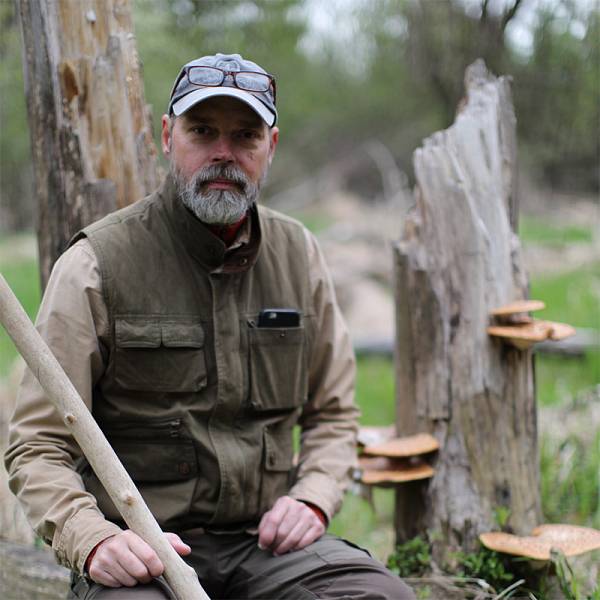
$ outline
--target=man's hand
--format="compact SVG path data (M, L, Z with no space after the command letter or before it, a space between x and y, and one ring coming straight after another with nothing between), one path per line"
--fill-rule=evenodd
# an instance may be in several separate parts
M278 499L270 510L263 515L258 528L259 537L258 544L263 549L270 549L277 556L293 550L299 550L315 541L325 533L325 526L309 506L288 496L283 496Z
M160 576L164 570L164 566L153 549L130 529L102 541L98 546L88 566L88 573L91 579L96 582L108 587L134 586L139 583L148 583L155 577ZM175 533L166 533L167 538L175 550L181 555L188 555L192 549L186 544Z

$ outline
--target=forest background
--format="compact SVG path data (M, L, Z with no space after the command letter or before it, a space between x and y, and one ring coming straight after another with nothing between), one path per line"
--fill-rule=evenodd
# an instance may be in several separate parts
M401 215L386 203L391 172L398 188L409 192L413 183L412 154L426 136L451 125L462 95L464 69L477 58L483 58L492 72L512 76L519 145L520 235L531 280L532 296L547 302L544 318L567 322L591 332L592 348L578 357L536 356L537 397L540 408L540 449L544 519L550 522L568 522L600 528L600 137L600 8L596 0L243 0L132 0L134 23L147 100L152 112L156 141L172 82L181 65L194 57L219 52L237 52L259 63L276 76L281 140L262 199L299 217L322 239L327 255L331 239L352 245L358 223L380 228L388 220L393 230L387 243L401 234ZM24 91L20 33L12 1L0 0L0 269L34 318L40 296L34 240L35 204ZM384 560L393 546L393 492L376 491L373 511L359 497L350 497L331 529L363 543ZM364 424L386 425L394 422L394 380L390 358L359 358L358 397ZM382 261L391 269L391 252L377 241L384 229L376 229L360 249L371 248L372 279L386 287L391 299L392 283L381 274ZM0 330L0 396L11 373L16 352ZM382 325L393 336L392 300L381 310L356 287L369 313L391 315ZM341 255L350 270L361 263ZM339 219L346 219L348 228L333 230ZM326 179L327 186L307 185Z

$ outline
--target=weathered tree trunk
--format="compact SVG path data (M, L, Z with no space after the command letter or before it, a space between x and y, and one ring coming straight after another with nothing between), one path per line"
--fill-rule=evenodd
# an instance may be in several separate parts
M69 239L77 230L118 207L125 206L152 190L158 183L156 151L152 138L150 116L144 101L143 86L133 30L129 0L84 0L78 1L44 0L15 0L22 26L25 81L38 210L37 225L42 287L44 287L55 260L64 250Z
M527 284L516 234L517 206L514 186L516 170L515 125L509 79L491 77L480 60L466 70L467 95L452 127L428 138L414 156L416 179L416 206L406 219L402 238L395 248L397 317L396 357L398 433L404 435L427 430L437 437L441 445L432 481L401 486L397 495L396 525L399 542L426 531L434 541L434 557L442 561L452 549L473 549L479 533L495 528L495 515L508 512L508 528L526 534L539 522L540 512L536 415L532 353L505 346L489 338L486 332L491 309L527 296Z

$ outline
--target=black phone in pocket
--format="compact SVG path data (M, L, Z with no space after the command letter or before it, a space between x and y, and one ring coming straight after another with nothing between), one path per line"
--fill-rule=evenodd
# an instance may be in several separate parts
M289 308L268 308L260 311L257 326L259 327L274 328L283 328L300 327L300 313L298 310Z

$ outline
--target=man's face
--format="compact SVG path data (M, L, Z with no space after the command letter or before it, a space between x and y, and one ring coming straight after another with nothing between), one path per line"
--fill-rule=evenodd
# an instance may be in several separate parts
M163 116L162 141L163 152L168 156L184 202L199 218L209 223L230 223L240 219L248 205L254 202L273 156L278 139L278 131L276 127L269 129L262 119L244 103L233 98L215 97L200 103L175 120L172 126L167 116Z

